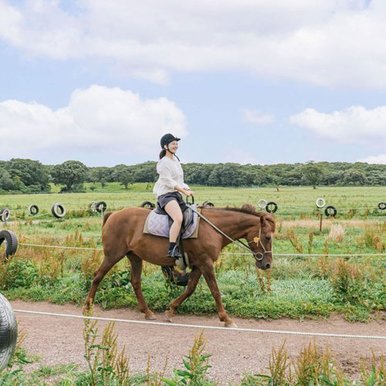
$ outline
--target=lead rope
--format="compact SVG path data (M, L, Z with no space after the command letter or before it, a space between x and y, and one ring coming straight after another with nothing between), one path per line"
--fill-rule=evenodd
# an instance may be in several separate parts
M262 257L261 259L257 258L255 253L248 245L243 242L239 240L235 240L230 237L227 235L220 229L208 219L199 212L190 206L190 207L194 213L195 212L196 214L210 225L219 233L232 242L232 243L237 241L240 244L254 255L256 259L261 260L264 258ZM260 237L261 229L260 227L259 239L260 241ZM265 251L266 253L266 251L263 245L264 252Z

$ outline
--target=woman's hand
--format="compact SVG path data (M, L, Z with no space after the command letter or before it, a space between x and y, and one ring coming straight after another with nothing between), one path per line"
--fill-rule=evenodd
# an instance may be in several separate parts
M182 192L184 194L187 196L192 196L194 192L192 190L188 189L183 189Z

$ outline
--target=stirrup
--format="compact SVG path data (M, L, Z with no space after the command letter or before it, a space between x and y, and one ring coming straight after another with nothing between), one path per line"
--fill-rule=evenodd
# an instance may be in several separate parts
M169 249L168 254L168 256L173 258L177 260L178 259L182 258L182 255L177 244L171 249Z

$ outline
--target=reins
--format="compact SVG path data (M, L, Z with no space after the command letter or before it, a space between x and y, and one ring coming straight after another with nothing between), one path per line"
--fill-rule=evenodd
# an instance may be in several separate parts
M254 258L258 261L261 261L264 257L264 253L272 253L270 252L272 251L267 251L263 244L261 242L261 227L260 227L258 240L256 242L255 240L251 241L247 244L240 240L235 240L226 234L214 224L207 218L200 213L200 212L196 210L191 206L190 207L193 212L194 212L201 218L210 225L219 233L233 243L238 242L243 247L253 254ZM248 244L253 243L251 242L255 242L258 246L259 242L265 252L263 253L259 252L254 252ZM261 257L258 256L261 255Z

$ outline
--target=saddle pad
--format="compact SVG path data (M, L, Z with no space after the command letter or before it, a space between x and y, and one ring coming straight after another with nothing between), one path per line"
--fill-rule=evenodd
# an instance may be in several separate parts
M150 234L163 237L169 237L169 231L170 227L169 220L169 216L156 213L153 209L149 214L145 222L143 233ZM193 212L193 220L189 226L185 230L182 234L182 239L193 238L198 238L198 227L200 218L197 213Z

